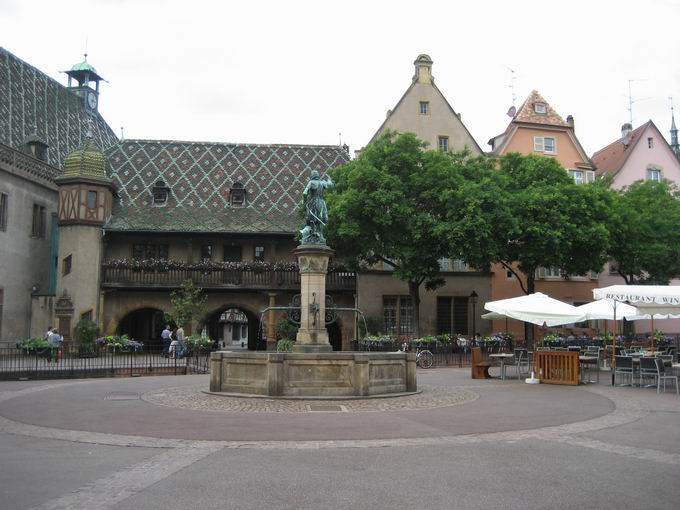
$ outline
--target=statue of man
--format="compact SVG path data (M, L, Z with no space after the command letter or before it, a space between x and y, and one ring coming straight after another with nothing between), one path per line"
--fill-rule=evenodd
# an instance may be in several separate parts
M305 226L300 232L302 236L302 244L325 244L325 239L323 236L323 229L326 225L328 220L327 206L323 198L323 190L333 186L333 182L327 174L322 180L318 171L313 170L309 181L303 193L305 201Z

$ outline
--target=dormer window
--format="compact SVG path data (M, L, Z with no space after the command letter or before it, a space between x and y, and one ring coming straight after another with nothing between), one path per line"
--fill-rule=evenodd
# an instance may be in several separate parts
M546 104L544 103L535 103L534 105L534 109L535 113L544 115L545 113L546 115Z
M230 203L232 207L246 207L246 191L242 184L237 182L232 187L230 190Z
M163 180L158 180L152 189L153 199L153 206L161 207L166 205L168 200L169 189L166 185Z

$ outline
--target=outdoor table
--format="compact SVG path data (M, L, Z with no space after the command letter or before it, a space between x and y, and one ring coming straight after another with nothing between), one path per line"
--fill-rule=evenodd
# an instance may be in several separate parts
M497 353L495 354L491 354L490 353L489 358L496 358L500 360L501 377L501 380L505 380L505 360L508 359L514 358L514 354L508 353Z
M599 356L580 355L579 360L581 367L581 382L585 384L591 384L595 382L591 378L591 366L594 364L599 365ZM588 380L585 379L585 372L584 367L588 372ZM599 384L599 367L598 365L597 377L597 381Z

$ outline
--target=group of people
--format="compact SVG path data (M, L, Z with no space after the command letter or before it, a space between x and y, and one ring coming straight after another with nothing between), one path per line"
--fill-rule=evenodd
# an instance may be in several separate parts
M163 356L173 358L179 358L183 356L185 351L185 336L184 331L181 325L177 328L171 329L171 325L167 324L161 333L161 337L163 344Z
M47 360L49 364L53 361L58 362L59 358L59 349L64 338L58 332L57 328L50 326L46 332L44 337L48 344L47 351Z

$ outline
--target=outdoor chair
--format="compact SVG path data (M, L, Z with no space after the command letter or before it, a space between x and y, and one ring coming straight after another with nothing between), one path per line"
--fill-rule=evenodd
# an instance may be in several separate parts
M624 376L624 375L629 376L630 380L630 384L619 384L623 386L633 385L633 360L631 357L623 356L615 356L615 382L617 375Z
M472 379L487 379L491 377L489 374L490 363L482 361L482 355L480 347L473 347L471 350L471 375Z
M593 358L592 360L586 360L580 361L581 367L583 369L587 369L588 373L588 379L587 381L584 379L583 383L592 383L594 382L590 379L592 370L595 369L596 371L597 382L599 383L600 379L600 372L599 357L597 352L593 352L591 353L586 353L586 355ZM583 370L584 377L585 377L585 370Z
M658 376L656 364L656 359L651 357L644 357L640 359L640 368L639 373L640 387L644 386L643 380L646 378L650 378L654 379ZM651 387L654 385L649 385L645 387Z
M661 382L663 379L664 385L664 393L665 391L665 380L674 380L676 388L676 394L680 396L680 390L678 387L678 377L674 375L667 375L664 364L662 360L657 358L654 358L657 370L657 393L660 393Z
M516 367L517 371L517 378L520 379L522 375L530 375L530 365L528 355L528 350L525 348L514 348L514 354L513 363Z
M662 360L665 367L666 368L670 368L672 367L673 359L673 355L671 354L663 354L658 356L658 358Z

